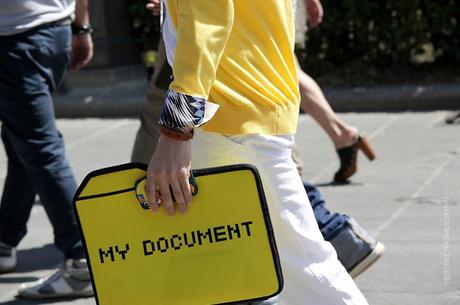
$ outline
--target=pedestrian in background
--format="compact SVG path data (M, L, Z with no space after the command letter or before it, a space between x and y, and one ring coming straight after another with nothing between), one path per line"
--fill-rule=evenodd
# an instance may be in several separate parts
M8 159L8 168L0 206L0 272L14 271L17 264L16 248L27 232L27 222L37 194L53 226L55 244L65 255L65 264L53 275L35 282L21 285L18 293L20 297L32 298L81 297L93 295L89 273L72 206L72 201L77 185L72 171L66 158L63 139L56 126L51 94L58 88L68 68L77 70L88 64L92 57L93 50L87 0L2 0L0 6L0 118L2 125L1 135ZM42 258L34 257L37 261Z
M357 172L357 154L358 150L362 150L371 162L376 158L375 154L365 136L361 135L357 128L347 123L343 120L334 112L318 84L302 69L297 61L297 69L301 99L300 108L314 119L326 133L333 143L338 155L340 163L340 167L334 175L334 181L344 183ZM307 22L311 29L321 24L323 19L323 8L320 0L293 0L296 8L296 44L303 46L305 43L305 36L307 29Z

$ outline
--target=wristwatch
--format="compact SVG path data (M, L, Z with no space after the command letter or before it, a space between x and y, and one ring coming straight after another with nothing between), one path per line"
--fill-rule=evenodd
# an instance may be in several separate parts
M89 24L87 25L80 26L73 23L71 25L72 34L75 35L82 35L89 34L93 33L95 29Z
M181 132L173 129L167 128L163 126L160 126L160 133L165 136L173 139L183 141L187 141L192 139L194 135L194 129L190 129L186 132Z

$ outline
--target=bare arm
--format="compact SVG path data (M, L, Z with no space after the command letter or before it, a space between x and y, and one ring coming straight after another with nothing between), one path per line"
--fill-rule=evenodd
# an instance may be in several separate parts
M322 5L320 1L321 0L304 0L305 5L308 19L309 26L313 28L319 25L322 21L324 13Z
M76 3L75 14L75 18L74 23L80 26L88 25L90 20L89 16L88 5L88 0L77 0Z
M72 38L72 47L70 65L71 70L78 70L84 67L89 63L93 56L93 44L90 32L85 34L73 35ZM90 25L90 20L88 8L88 0L76 0L75 19L73 23L74 24L80 27L85 27Z

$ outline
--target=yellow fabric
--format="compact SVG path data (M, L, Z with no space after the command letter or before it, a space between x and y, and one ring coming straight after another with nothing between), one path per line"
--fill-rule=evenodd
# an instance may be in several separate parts
M177 39L173 65L174 80L170 88L175 91L194 96L202 97L221 106L214 118L203 127L205 130L226 134L240 134L257 133L278 135L295 133L298 113L299 93L293 50L295 33L291 0L166 0L167 8L176 31Z
M279 261L273 253L270 243L271 229L267 230L264 218L269 216L266 204L261 202L254 173L246 168L230 171L197 175L198 193L194 198L192 205L187 213L170 216L162 209L157 213L142 209L137 196L144 196L145 172L134 164L106 170L102 173L89 174L77 193L75 205L87 252L99 305L129 305L150 304L173 305L205 305L238 301L270 296L279 292L281 285L277 271ZM209 228L210 232L205 238L198 237L198 231L205 233ZM188 234L188 243L184 241L183 233ZM196 233L194 243L191 231ZM239 236L234 230L239 227Z

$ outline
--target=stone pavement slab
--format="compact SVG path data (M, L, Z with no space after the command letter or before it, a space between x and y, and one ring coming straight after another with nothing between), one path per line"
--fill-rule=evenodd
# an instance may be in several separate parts
M428 112L424 113L385 113L341 114L342 118L366 132L377 153L377 161L368 162L363 155L359 156L359 172L352 178L352 183L344 185L331 185L331 179L338 166L338 161L330 141L315 123L307 116L300 117L297 142L305 163L304 178L319 184L331 211L349 214L386 245L387 250L383 258L356 280L371 305L455 305L460 303L460 126L442 124L447 112ZM139 123L137 119L90 119L68 120L62 119L58 124L66 140L70 162L79 181L90 171L102 167L128 162L135 133ZM0 275L0 304L22 305L37 304L54 304L95 305L93 298L68 301L61 300L44 302L19 300L14 298L17 288L21 282L34 280L49 273L61 257L52 244L52 232L44 211L41 205L35 205L29 224L29 232L19 247L19 265L16 273ZM2 187L6 168L6 157L0 149L0 192Z

